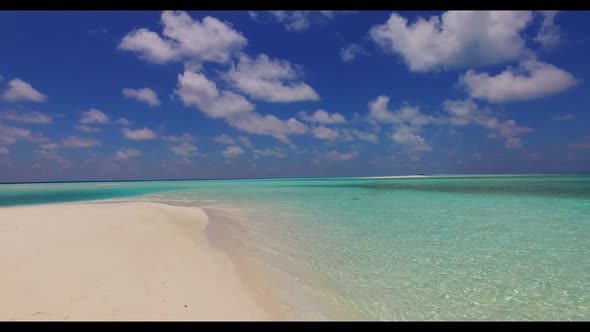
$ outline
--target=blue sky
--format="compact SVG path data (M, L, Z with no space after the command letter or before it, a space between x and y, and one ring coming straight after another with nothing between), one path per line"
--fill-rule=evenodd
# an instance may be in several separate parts
M0 161L0 182L21 181L308 176L386 175L425 173L487 173L589 171L590 167L589 94L590 61L590 39L588 35L588 12L397 12L375 11L349 12L258 12L236 11L205 12L105 11L71 12L30 12L0 12Z

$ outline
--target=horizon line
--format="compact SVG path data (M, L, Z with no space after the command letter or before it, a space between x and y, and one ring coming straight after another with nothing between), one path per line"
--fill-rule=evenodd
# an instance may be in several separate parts
M456 176L467 175L471 176L494 175L541 175L576 174L590 174L590 170L588 171L564 172L550 172L528 173L448 173L432 174L420 173L414 174L392 175L362 176L323 176L309 177L303 176L281 177L253 177L231 178L191 178L169 179L137 179L133 180L129 179L125 180L84 180L38 181L0 182L0 185L9 184L39 184L62 183L81 183L104 182L146 182L150 181L154 182L163 181L220 181L243 180L268 180L291 179L316 179L349 178L375 178L388 177L421 176L425 177L446 176Z

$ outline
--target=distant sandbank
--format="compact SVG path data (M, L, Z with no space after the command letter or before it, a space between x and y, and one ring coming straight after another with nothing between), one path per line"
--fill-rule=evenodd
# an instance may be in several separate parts
M363 179L386 179L405 178L419 178L428 177L428 175L402 175L398 176L382 176L364 177L360 177Z

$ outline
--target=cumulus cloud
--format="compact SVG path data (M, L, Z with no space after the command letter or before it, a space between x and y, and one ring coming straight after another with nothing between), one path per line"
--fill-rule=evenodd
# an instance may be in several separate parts
M253 146L253 145L248 137L244 136L240 136L239 135L238 140L240 143L242 145L248 148L252 148Z
M411 126L422 126L434 122L434 118L421 112L418 107L407 105L405 105L398 110L392 111L388 109L388 105L390 98L382 95L377 97L374 101L370 102L369 107L369 120L376 121L374 122L405 124Z
M422 136L418 135L417 132L419 128L402 125L397 128L396 129L391 136L394 141L403 145L413 152L429 151L432 149L431 147Z
M151 107L159 106L160 102L156 93L156 92L149 88L134 89L130 88L124 88L121 93L127 98L134 99L147 104Z
M252 150L255 159L257 159L262 157L266 157L285 158L286 154L279 148L275 147L274 148L260 149L256 149Z
M289 144L288 135L302 135L306 133L308 129L306 125L293 118L286 120L282 120L273 115L263 115L252 111L255 107L242 96L230 91L218 90L216 84L206 78L203 74L186 71L178 76L178 84L175 92L180 98L185 106L191 106L195 107L210 117L224 119L231 126L242 131L249 133L263 135L269 135Z
M53 122L53 118L46 114L36 111L18 111L11 110L7 111L0 111L0 120L5 120L15 122L33 124L49 124Z
M95 139L89 138L84 138L77 136L70 136L68 137L63 139L62 141L62 145L66 147L81 148L86 148L100 146L101 142Z
M440 120L421 112L418 107L406 105L397 110L393 111L389 110L388 105L390 98L382 95L369 103L369 109L368 120L374 123L389 123L394 125L394 130L391 136L393 141L402 145L412 152L419 152L428 151L432 149L426 140L420 134L422 127L429 124L437 124Z
M42 145L40 150L34 150L34 154L38 157L42 159L49 160L57 163L60 167L65 168L69 168L73 165L71 161L63 156L54 148L47 148Z
M378 142L379 139L377 135L373 133L369 132L366 132L355 129L352 129L351 131L353 135L362 140L371 142L375 143Z
M309 100L319 100L319 96L315 90L307 84L299 81L301 75L300 70L287 61L269 58L266 54L261 54L257 58L252 59L245 55L240 56L237 66L232 67L225 76L226 80L228 81L238 89L255 99L273 102L291 102Z
M532 13L528 11L448 11L439 16L432 16L427 19L420 17L414 23L409 23L407 19L396 13L392 13L389 18L384 24L375 26L369 32L371 39L384 50L401 56L411 71L422 72L440 69L452 69L495 64L519 58L528 51L521 34L532 18Z
M32 87L32 85L22 80L17 78L12 80L8 82L8 87L2 95L2 99L8 101L13 102L20 101L43 102L47 101L47 96Z
M542 24L534 40L542 45L545 49L549 49L554 47L559 44L560 40L560 30L559 26L554 23L556 14L557 16L558 11L539 11L543 18Z
M183 135L178 136L174 136L172 135L168 136L164 136L161 138L165 141L172 142L178 142L182 143L191 142L195 140L195 137L190 134L186 133L181 134Z
M282 23L287 31L302 31L308 29L312 24L325 22L335 17L336 12L332 11L267 11L259 13L252 11L248 12L250 18L258 22L262 22L261 16L263 15L278 23Z
M178 84L175 92L180 98L185 106L193 106L198 108L212 118L224 118L241 113L244 113L254 109L254 106L242 96L233 92L224 90L219 91L215 83L209 80L202 74L189 71L183 73L178 75Z
M107 115L103 112L97 109L90 109L90 110L83 112L82 118L80 119L80 123L85 124L105 124L109 123L110 120L108 115Z
M40 146L42 149L49 150L59 149L60 148L59 144L52 142L48 143L44 143L40 144Z
M487 100L491 102L498 102L521 101L539 98L559 93L568 89L575 85L577 81L573 75L566 71L549 64L537 61L532 60L521 62L518 69L509 68L494 77L487 73L477 73L473 70L470 70L460 77L459 83L464 86L471 97Z
M33 142L46 142L49 140L41 134L37 134L27 129L17 127L13 127L0 124L0 144L13 144L20 140L28 141Z
M299 117L303 120L309 122L315 122L323 124L341 124L346 122L345 117L338 113L334 113L330 114L330 113L320 109L314 112L314 113L310 115L305 112L300 112Z
M245 152L241 147L235 146L229 146L223 151L223 155L228 158L236 157L240 155L245 153Z
M88 125L81 124L81 125L74 126L77 130L88 133L97 133L102 131L102 129L97 127L88 126Z
M532 128L518 126L514 120L510 120L502 121L495 117L490 110L480 110L473 100L468 99L466 100L448 100L443 103L444 109L451 116L448 120L449 124L456 126L460 126L472 124L479 125L491 131L492 133L491 137L499 136L505 139L505 148L514 149L522 147L522 142L519 136L533 131Z
M327 159L341 161L351 160L359 157L359 153L357 151L353 151L345 153L341 153L335 150L329 151L331 152L326 153L324 157Z
M142 129L134 130L127 128L123 128L122 131L124 137L131 140L149 140L157 138L157 135L151 130L145 127Z
M215 136L210 139L218 143L223 144L229 145L233 145L235 144L235 140L233 138L226 134L222 134L222 135Z
M205 17L202 21L192 19L185 11L164 11L161 16L161 22L163 26L162 35L145 28L136 29L125 36L118 45L119 49L136 53L141 58L150 62L162 64L174 61L180 61L188 59L192 61L208 61L220 63L227 63L233 54L241 50L247 43L247 39L238 31L234 30L230 24L209 16Z
M115 123L118 125L127 126L131 125L132 123L132 122L125 118L119 118Z
M312 132L314 137L317 138L327 140L334 140L338 138L339 136L338 132L336 130L323 126L318 126L320 127L313 128Z
M229 118L228 123L232 126L243 131L254 134L269 135L274 137L286 143L290 143L288 136L291 135L303 135L307 133L309 129L309 127L294 118L290 118L287 120L282 120L273 115L263 115L252 112L238 116Z
M351 63L357 56L363 54L367 54L363 47L360 45L354 43L340 49L339 54L343 62L347 63Z
M190 158L196 155L198 151L198 147L196 145L186 142L181 143L181 144L170 147L170 150L175 154L181 156L185 158Z
M432 147L421 134L424 125L448 125L455 126L478 125L491 131L489 137L499 137L504 139L506 148L513 149L522 147L521 135L531 132L531 128L519 126L514 120L499 120L490 109L479 109L476 103L471 99L463 100L447 100L442 104L447 115L435 117L420 112L419 108L406 105L394 111L388 109L389 96L380 96L369 103L369 109L368 120L377 123L387 123L392 124L391 140L403 146L411 152L418 152L431 151Z
M115 158L123 160L128 159L134 158L139 156L143 153L141 151L136 149L130 148L125 148L118 150L115 154Z
M198 150L197 146L191 143L197 139L190 134L186 133L181 134L183 135L176 136L170 135L172 136L164 136L161 138L165 141L174 143L176 144L170 147L170 151L175 154L181 156L185 158L190 158L196 155Z

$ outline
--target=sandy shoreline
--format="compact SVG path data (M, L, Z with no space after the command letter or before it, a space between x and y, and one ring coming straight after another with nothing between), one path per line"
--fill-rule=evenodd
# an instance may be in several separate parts
M147 202L88 202L0 208L0 320L269 320L284 319L281 309L262 285L255 287L248 285L227 254L211 246L205 232L208 222L208 216L202 209ZM255 282L255 278L249 278L248 282Z

